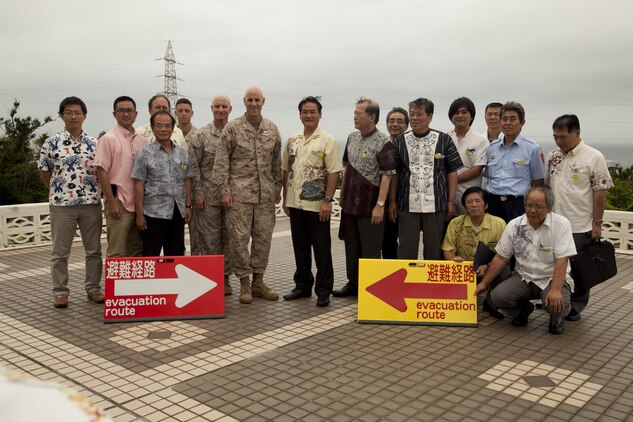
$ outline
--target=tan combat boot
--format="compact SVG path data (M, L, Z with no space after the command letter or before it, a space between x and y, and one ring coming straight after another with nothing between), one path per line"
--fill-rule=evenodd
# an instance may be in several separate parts
M239 302L245 304L250 304L252 301L253 295L252 297L250 278L248 276L240 278L241 288L239 298Z
M232 289L229 279L229 275L225 275L224 278L224 294L225 296L232 295L233 292Z
M276 301L279 297L278 293L271 290L264 284L263 279L263 274L259 273L254 273L253 276L252 295L255 297L260 297L266 300L272 300Z

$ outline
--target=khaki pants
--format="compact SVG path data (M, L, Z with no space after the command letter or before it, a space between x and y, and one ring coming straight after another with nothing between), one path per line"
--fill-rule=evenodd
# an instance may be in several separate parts
M100 290L100 283L102 272L102 257L100 240L102 228L102 216L100 203L93 205L63 206L50 206L51 237L53 242L51 256L51 273L53 284L53 294L70 294L67 286L69 277L68 270L68 259L77 227L79 227L85 253L85 279L84 283L86 292L89 293Z
M107 201L105 206L107 238L108 244L106 254L107 257L125 257L140 256L142 251L142 242L139 231L135 223L136 213L127 211L119 202L122 217L118 220L111 217L108 213Z
M228 210L227 223L229 231L229 240L233 272L239 279L254 273L264 273L267 266L275 223L275 204L271 202L256 204L234 202L233 207ZM253 239L249 254L248 242Z

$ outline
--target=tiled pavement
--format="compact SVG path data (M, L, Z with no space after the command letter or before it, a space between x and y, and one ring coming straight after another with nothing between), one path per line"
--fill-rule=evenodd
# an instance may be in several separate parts
M546 313L536 310L526 328L516 328L480 313L479 328L357 324L355 299L333 299L329 308L316 308L315 298L273 303L256 299L252 305L240 305L235 295L227 298L225 319L102 324L102 307L88 302L82 290L83 269L80 243L76 243L71 258L70 307L56 310L51 304L47 246L0 252L0 365L73 388L97 402L114 420L313 421L404 421L447 420L558 421L633 420L633 284L631 280L633 257L618 255L619 274L613 279L594 289L591 302L580 322L568 322L564 336L548 335ZM291 289L294 264L287 220L278 220L266 282L283 294ZM332 241L337 287L344 282L344 257L342 241Z

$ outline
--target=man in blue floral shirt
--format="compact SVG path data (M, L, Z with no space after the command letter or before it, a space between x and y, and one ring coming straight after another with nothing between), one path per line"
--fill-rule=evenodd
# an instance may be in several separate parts
M177 121L168 111L160 111L151 116L150 123L156 141L143 148L136 156L131 176L135 181L136 222L138 229L142 232L143 246L142 256L159 256L162 249L165 256L181 256L185 255L184 225L191 221L191 183L194 173L189 163L188 153L187 149L178 145L171 139Z
M102 258L100 238L102 229L101 198L101 191L93 164L97 145L97 140L83 132L82 126L87 114L86 104L76 96L63 99L59 107L59 114L66 126L63 131L49 138L43 143L40 154L39 165L42 180L49 189L50 218L52 243L51 262L51 274L53 282L53 305L57 308L65 308L68 304L68 259L75 234L78 226L80 231L85 251L85 288L89 299L96 303L103 303L104 297L100 287L102 271Z

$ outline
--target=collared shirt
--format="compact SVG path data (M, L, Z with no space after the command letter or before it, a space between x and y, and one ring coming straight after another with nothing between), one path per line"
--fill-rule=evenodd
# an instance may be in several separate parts
M50 172L51 176L49 191L49 204L55 206L68 206L101 204L101 190L93 163L98 141L94 138L82 132L78 139L73 139L69 132L65 130L45 140L41 148L38 167L41 171Z
M158 142L152 142L137 153L132 172L132 178L145 181L144 209L141 211L147 216L164 219L172 219L174 211L174 203L176 203L182 216L185 217L185 202L186 198L185 185L185 178L193 178L193 171L189 163L187 150L173 143L171 152L167 152Z
M281 168L281 136L277 127L272 121L263 118L257 129L247 121L245 115L229 122L222 131L221 143L216 153L213 174L213 181L218 187L220 195L231 194L234 201L246 203L275 203L275 195L281 192L282 183Z
M514 254L517 262L515 271L527 282L532 282L542 289L546 288L553 277L555 260L559 258L570 257L576 255L576 251L569 220L558 214L549 212L543 223L538 229L534 230L530 224L525 214L510 221L496 247L496 252L503 257L508 259ZM565 279L573 292L574 284L570 274L570 266L568 262Z
M217 150L221 140L222 131L215 126L213 122L195 131L197 132L188 140L189 150L189 155L194 175L193 179L192 194L194 200L204 200L208 205L219 206L220 204L219 199L220 197L217 185L213 182L212 175Z
M395 141L398 149L398 172L400 176L398 202L398 209L402 211L421 213L432 213L445 211L448 207L448 173L457 171L463 164L456 147L451 138L445 133L431 129L421 137L414 136L413 130L397 137Z
M454 130L449 131L448 134L454 142L464 166L457 170L458 174L462 173L475 166L482 166L482 171L486 164L486 154L490 144L484 136L470 129L459 142L458 137ZM458 199L467 188L475 186L480 187L483 179L483 170L479 175L472 179L462 183L458 183L457 187Z
M348 138L343 158L343 163L345 167L345 184L343 188L343 212L359 217L369 217L377 202L379 193L382 175L392 175L396 173L396 149L389 136L376 129L365 138L359 130L351 133Z
M297 132L290 137L284 150L282 161L282 170L288 172L285 203L286 206L310 211L319 212L322 200L325 196L328 174L341 172L343 170L339 147L335 138L327 132L317 128L309 138L305 139L303 131Z
M192 125L190 129L185 136L184 131L183 134L187 143L188 144L195 134L195 133L200 129Z
M138 151L147 145L148 141L135 131L131 132L117 124L113 129L102 136L99 140L93 166L102 168L107 172L111 184L117 186L117 193L116 197L120 200L127 211L135 212L134 193L134 182L131 175L134 159Z
M584 233L592 230L593 211L593 195L595 191L605 190L614 186L603 154L594 148L586 145L582 140L575 148L567 153L563 153L558 147L548 154L546 182L551 188L555 196L555 201L553 210L569 219L574 233Z
M491 143L487 151L487 165L483 176L488 178L487 186L488 192L498 195L508 195L523 196L529 189L533 180L544 179L546 173L542 149L533 141L520 135L507 147L504 144L505 135Z
M469 215L461 215L452 219L449 224L447 230L442 246L442 250L453 252L466 260L473 261L480 240L493 250L495 248L506 227L505 221L498 217L486 213L482 222L479 227L479 231L475 230L473 223Z
M148 140L149 143L155 142L155 137L151 128L151 124L149 123L135 129L136 132L143 137ZM175 126L171 137L171 140L178 145L186 149L187 149L187 143L184 135L181 129Z

